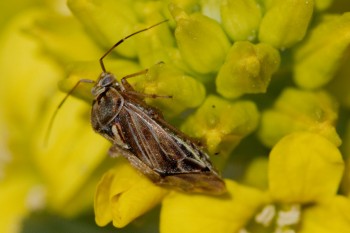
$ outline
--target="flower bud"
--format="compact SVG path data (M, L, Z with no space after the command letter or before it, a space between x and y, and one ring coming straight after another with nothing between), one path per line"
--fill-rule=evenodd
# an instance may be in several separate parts
M324 11L326 10L333 4L334 0L315 0L315 6L316 10L320 11ZM345 2L344 4L346 4Z
M278 51L272 47L266 44L261 44L255 45L245 41L237 42L231 47L225 62L220 69L216 79L217 91L226 98L236 98L246 93L263 93L266 91L272 75L278 68L280 63L280 56Z
M261 18L261 7L257 4L256 0L225 0L221 2L221 10L222 24L225 30L230 37L233 41L246 40L252 41L256 38Z
M290 88L283 91L281 95L275 103L273 108L262 113L261 126L259 130L259 136L265 145L272 146L285 135L297 131L307 131L317 133L323 136L337 146L341 145L341 140L335 129L335 123L337 119L337 103L326 92L320 91L316 92L304 91Z
M204 138L209 152L211 154L218 154L226 156L233 150L240 141L243 138L253 131L257 126L259 117L259 113L254 103L249 101L238 101L234 103L229 102L216 96L210 95L205 101L201 107L196 112L196 113L189 117L183 126L182 129L190 135L199 138Z
M169 65L161 63L150 68L146 76L139 79L136 88L144 90L140 91L147 94L154 94L164 96L170 96L173 98L146 98L147 103L157 106L169 117L172 117L177 115L189 108L193 108L199 106L203 101L205 97L205 89L203 84L190 76L184 74L180 71Z
M180 51L183 58L192 70L200 74L210 73L218 71L224 60L227 52L230 46L230 42L219 24L214 20L201 14L196 13L189 15L173 4L170 5L170 10L176 22L175 37Z
M282 49L288 48L292 46L298 42L303 39L313 12L313 6L314 8L313 0L285 0L281 1L274 1L269 4L269 8L263 18L260 26L259 35L259 41L267 43L277 48Z
M326 84L337 74L339 67L343 64L342 62L349 52L350 38L349 29L350 31L350 13L346 13L338 16L324 17L320 23L311 31L307 40L299 46L295 52L294 57L295 62L294 71L295 74L294 79L299 86L303 88L313 89L318 88Z

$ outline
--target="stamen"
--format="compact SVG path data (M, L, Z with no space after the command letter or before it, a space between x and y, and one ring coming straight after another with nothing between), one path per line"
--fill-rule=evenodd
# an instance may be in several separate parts
M38 185L31 188L28 193L26 201L27 207L31 210L39 210L45 207L46 201L46 190L43 186L39 185Z
M241 229L237 232L240 233L249 233L249 231L248 231L244 228Z
M6 149L5 143L1 142L0 143L0 181L5 178L5 169L6 165L10 163L12 160L12 158L10 152L9 152L7 147Z
M276 207L273 205L268 205L263 208L263 209L260 213L256 215L255 220L256 222L261 224L266 227L269 226L272 220L276 214Z
M291 210L285 211L282 210L278 212L277 221L277 225L282 227L285 226L297 224L300 220L300 205L292 205L290 209Z

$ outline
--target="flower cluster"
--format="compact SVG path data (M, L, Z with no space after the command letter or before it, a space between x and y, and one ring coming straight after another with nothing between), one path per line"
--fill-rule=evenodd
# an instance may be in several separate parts
M119 228L126 226L156 207L160 205L160 219L155 223L162 233L181 232L250 232L302 233L313 232L350 232L350 168L349 85L350 5L338 0L261 0L184 1L112 0L91 1L83 0L68 0L66 10L55 4L31 8L15 16L3 29L0 44L0 69L2 73L0 88L1 109L0 118L1 139L0 148L0 205L3 210L0 222L0 232L20 232L20 222L35 211L45 210L68 219L86 213L93 205L97 225L104 226L110 223ZM132 78L130 82L137 91L149 94L172 95L172 99L159 98L145 99L147 103L160 109L168 121L192 137L203 140L214 164L223 175L228 191L222 196L182 193L156 186L136 170L123 158L110 158L107 154L110 143L92 131L89 121L92 97L90 93L91 85L80 85L72 94L75 98L69 98L60 109L48 137L46 133L52 115L65 94L56 90L57 83L61 91L67 92L81 79L95 80L101 71L98 60L114 43L132 33L166 19L170 21L127 39L105 61L106 69L121 78L149 67L147 74Z

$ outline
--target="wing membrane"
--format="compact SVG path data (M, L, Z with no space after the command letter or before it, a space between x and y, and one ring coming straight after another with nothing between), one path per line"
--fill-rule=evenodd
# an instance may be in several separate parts
M148 166L159 173L166 175L171 174L198 173L213 170L207 155L200 150L196 144L179 136L180 133L171 128L167 124L161 123L152 117L144 113L139 106L127 101L118 116L120 124L124 127L123 131L123 135L130 147L130 151Z

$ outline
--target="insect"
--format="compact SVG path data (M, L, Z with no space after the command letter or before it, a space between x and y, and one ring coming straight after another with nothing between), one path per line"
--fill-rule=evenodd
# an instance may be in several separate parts
M187 192L196 192L212 194L221 194L226 191L225 184L213 167L209 159L209 156L204 152L199 144L166 122L159 110L147 104L143 98L172 98L168 96L151 95L135 91L126 79L147 73L148 69L123 77L119 83L113 74L106 71L103 60L111 51L128 38L134 35L152 28L168 20L165 20L149 27L135 32L122 39L112 46L99 60L102 71L97 81L82 79L70 90L62 101L57 109L61 107L63 103L79 84L83 82L94 84L91 92L94 97L91 114L91 123L94 131L106 138L112 143L109 153L112 156L124 156L130 163L135 168L146 176L157 185L168 187Z

